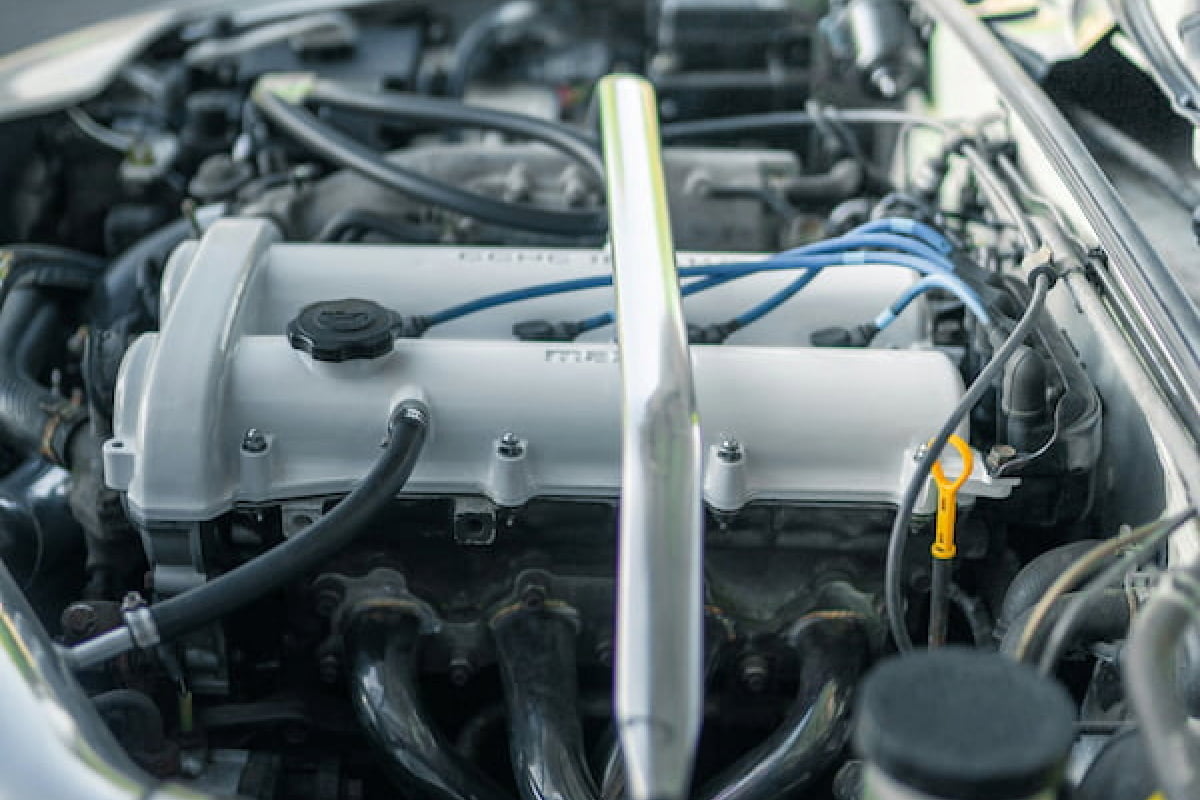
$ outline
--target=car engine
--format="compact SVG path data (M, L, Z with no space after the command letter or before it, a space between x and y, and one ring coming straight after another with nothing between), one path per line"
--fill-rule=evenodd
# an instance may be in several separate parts
M935 117L916 101L936 87L939 45L926 5L890 0L671 0L607 3L366 2L267 12L213 12L161 22L93 97L0 124L8 189L0 215L5 271L0 297L0 551L11 583L47 630L43 644L75 677L125 759L172 791L245 798L484 800L709 800L1102 797L1103 770L1146 761L1146 753L1112 755L1128 726L1119 652L1167 555L1167 537L1193 517L1155 459L1130 460L1123 389L1108 390L1092 336L1061 315L1092 288L1097 251L1025 177L1040 157L1003 113ZM1200 686L1186 657L1177 668L1183 691Z

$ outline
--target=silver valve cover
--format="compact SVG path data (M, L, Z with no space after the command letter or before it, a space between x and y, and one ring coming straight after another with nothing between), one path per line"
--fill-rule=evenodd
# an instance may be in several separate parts
M512 322L530 318L576 320L612 306L611 288L556 296L498 308L431 329L422 339L402 339L382 358L320 362L288 344L287 323L313 301L367 297L401 315L424 314L489 292L607 272L606 255L595 252L282 244L268 221L232 218L215 223L199 243L186 243L172 258L164 284L162 329L142 336L127 353L119 376L113 437L104 448L108 485L125 493L129 512L141 523L209 520L236 506L342 494L350 490L376 460L390 410L404 398L422 398L433 410L433 429L406 492L415 495L484 495L499 505L516 506L534 497L615 498L619 495L620 440L618 355L609 331L598 331L600 341L563 344L512 341ZM894 503L912 466L912 455L961 397L958 372L943 354L921 347L926 323L919 308L910 309L870 350L831 350L801 346L815 328L867 321L915 279L910 273L886 266L827 270L785 308L740 332L727 345L691 347L705 449L707 503L729 511L753 500ZM698 320L723 320L752 305L795 273L779 273L742 280L687 300L688 316ZM967 495L1000 491L979 474L965 487ZM679 255L681 264L727 257Z

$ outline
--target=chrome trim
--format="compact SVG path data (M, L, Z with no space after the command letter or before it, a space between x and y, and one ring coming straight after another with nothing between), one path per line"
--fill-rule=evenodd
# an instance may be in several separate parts
M703 694L702 501L701 443L686 330L678 281L662 166L655 94L650 84L639 76L615 75L604 78L597 86L605 164L622 376L622 492L620 504L615 676L615 713L632 800L677 800L687 795L701 720Z

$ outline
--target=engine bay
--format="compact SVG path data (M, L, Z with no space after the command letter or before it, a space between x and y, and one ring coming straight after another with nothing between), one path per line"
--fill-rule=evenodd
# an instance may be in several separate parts
M1143 438L1118 414L1129 388L1094 353L1103 336L1084 332L1097 248L1028 178L1043 158L1002 111L950 118L920 108L946 64L923 5L890 0L508 3L364 3L266 16L211 13L161 31L98 95L64 110L0 124L9 189L0 212L5 272L0 297L0 557L126 756L147 774L211 796L335 800L400 796L430 800L765 800L777 798L1102 798L1103 770L1147 760L1118 749L1131 727L1120 662L1131 624L1168 560L1167 537L1193 518L1162 458L1136 457ZM1184 658L1180 691L1200 686Z

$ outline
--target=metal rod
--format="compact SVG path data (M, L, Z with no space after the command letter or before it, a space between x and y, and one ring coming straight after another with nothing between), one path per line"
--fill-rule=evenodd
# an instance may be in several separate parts
M638 77L613 74L598 84L617 307L616 321L622 373L622 493L620 510L615 673L616 720L632 800L681 800L688 791L700 724L703 694L702 485L699 425L662 168L655 93L649 83Z

